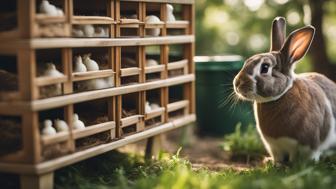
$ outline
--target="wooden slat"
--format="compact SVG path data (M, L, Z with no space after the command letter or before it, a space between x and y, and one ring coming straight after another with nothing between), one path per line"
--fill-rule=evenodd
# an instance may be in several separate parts
M193 35L183 35L181 36L173 36L157 37L135 38L111 38L113 39L105 38L93 38L95 39L89 38L50 38L46 39L42 38L35 39L9 40L3 40L0 44L0 51L8 51L10 50L15 51L19 48L43 49L60 48L65 48L88 47L101 47L124 46L152 45L177 44L190 43L194 42L195 38Z
M165 65L157 65L155 66L145 67L145 72L146 74L159 72L163 72L165 69Z
M170 3L175 4L173 3L180 4L194 4L195 2L195 0L119 0L122 2L142 2L155 3L153 2L158 3Z
M37 23L40 24L48 24L61 23L65 23L66 21L66 17L64 16L50 16L43 14L36 14L35 18Z
M82 72L72 73L72 80L75 81L80 81L94 79L100 78L113 77L113 76L115 72L112 70L98 70L100 71L96 71Z
M69 132L61 132L59 133L54 134L56 135L48 136L41 136L41 143L43 146L52 145L50 144L55 144L66 141L69 139Z
M119 121L121 122L120 124L120 128L123 128L128 126L131 125L135 124L141 121L141 117L142 118L144 117L141 115L133 115L135 116L131 116L124 118L123 118Z
M178 21L170 21L165 23L167 28L170 29L184 29L189 27L189 21L185 20L180 20Z
M129 25L136 24L140 25L138 24L143 24L143 22L142 22L138 19L131 19L125 18L121 18L118 22L118 24L125 25Z
M149 112L148 111L145 115L145 120L151 119L162 115L165 111L165 108L163 107L159 107L161 108L158 108Z
M180 101L172 103L169 103L167 106L168 112L172 112L186 107L189 105L189 100L182 100Z
M187 66L188 66L188 60L186 59L178 61L175 62L172 62L168 63L168 70L172 70L184 68Z
M136 67L132 67L134 68L124 68L119 71L121 71L120 74L121 72L121 77L125 77L130 76L139 75L141 71L141 69Z
M45 86L55 84L63 83L67 81L68 80L67 76L51 77L47 76L44 76L36 78L35 82L37 86L42 87L40 86Z
M145 27L146 29L150 29L155 28L153 29L158 28L163 28L164 26L164 22L161 21L157 23L145 23Z
M1 31L0 34L0 39L7 39L5 40L17 38L19 37L19 30L17 29L13 29L15 30ZM2 53L7 51L1 51L1 53Z
M107 122L90 126L88 126L84 129L75 130L73 131L74 139L77 139L89 136L103 132L108 130L115 129L115 122L113 121L109 121L111 122Z
M21 112L34 111L40 111L55 108L61 107L69 104L76 103L103 98L141 91L154 89L171 86L194 81L195 76L190 74L188 75L180 76L172 78L165 80L160 80L143 83L135 85L124 86L120 87L85 92L54 97L46 99L39 99L31 102L17 101L9 102L11 101L0 102L0 114L16 115Z
M73 24L77 25L92 24L106 25L111 24L116 24L116 21L110 17L96 16L73 16L72 23Z
M40 163L36 165L19 164L11 163L0 163L0 170L6 172L10 173L33 174L41 174L53 171L58 169L75 163L107 152L112 150L123 146L127 144L133 143L159 134L167 132L171 130L179 128L195 121L196 119L195 113L182 118L174 120L174 121L160 125L160 126L149 129L139 133L134 134L113 142L97 146L81 151L58 158L48 161Z

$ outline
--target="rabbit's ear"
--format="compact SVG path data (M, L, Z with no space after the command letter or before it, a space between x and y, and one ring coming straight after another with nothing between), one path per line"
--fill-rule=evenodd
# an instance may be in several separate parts
M286 62L291 65L302 58L306 53L308 51L313 39L315 31L315 28L312 26L306 26L291 33L287 39L283 47L280 52L286 57Z
M276 17L273 21L272 25L271 38L271 47L270 51L279 51L283 45L285 41L286 35L286 22L285 18L281 17Z

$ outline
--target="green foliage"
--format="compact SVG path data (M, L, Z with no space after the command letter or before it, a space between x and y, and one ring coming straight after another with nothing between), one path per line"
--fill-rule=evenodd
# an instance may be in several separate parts
M286 18L288 22L287 26L287 34L296 29L305 25L310 24L311 16L311 11L307 0L299 0L295 1L285 0L196 0L196 55L236 54L248 57L254 54L268 51L270 42L270 32L272 20L277 16L282 16ZM327 52L332 61L336 63L336 18L336 1L326 1L324 8L324 13L325 17L323 25L325 38L327 43ZM311 71L310 60L305 60L299 64L298 72L307 71Z
M64 169L56 173L56 188L76 188L87 189L91 188L100 189L148 189L152 188L159 189L212 189L216 188L225 189L261 189L266 188L305 189L328 188L336 188L336 163L326 161L321 163L299 162L291 167L276 167L270 164L248 170L242 171L231 169L225 169L218 171L214 171L204 168L195 170L189 162L179 157L179 152L173 156L165 154L160 160L145 163L141 157L132 155L123 154L116 152L112 152L101 156Z
M230 153L233 159L236 158L243 158L247 160L259 158L259 159L265 155L265 149L257 132L255 128L252 124L248 125L248 126L244 132L241 128L242 124L238 123L235 128L235 132L224 137L224 141L221 146L222 146L223 150Z

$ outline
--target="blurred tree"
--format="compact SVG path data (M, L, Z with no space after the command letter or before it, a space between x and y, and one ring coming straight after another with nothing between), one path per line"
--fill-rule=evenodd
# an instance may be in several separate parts
M316 36L310 52L302 62L298 66L298 71L309 71L313 69L325 74L336 80L336 70L331 62L336 62L336 0L196 0L196 27L197 31L196 36L196 54L201 55L238 54L248 57L256 53L268 51L269 47L269 36L272 20L277 16L284 16L287 20L287 31L291 31L308 24L313 24L316 28Z
M309 0L309 2L311 10L312 22L311 20L312 25L316 27L315 38L313 42L311 47L313 50L311 51L313 66L314 70L316 71L324 74L335 81L336 81L336 65L331 63L331 61L328 56L327 52L325 39L323 33L323 24L325 12L324 5L325 5L327 1L325 0Z

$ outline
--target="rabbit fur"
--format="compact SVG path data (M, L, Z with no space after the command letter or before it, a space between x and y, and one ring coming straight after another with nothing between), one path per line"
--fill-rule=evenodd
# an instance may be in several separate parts
M315 73L294 74L295 66L301 58L305 55L309 48L314 36L315 28L311 26L306 26L291 33L286 40L286 33L285 35L286 23L285 18L278 17L273 21L271 37L271 48L269 53L257 54L246 60L244 66L235 78L233 83L235 92L239 98L253 102L254 106L254 112L258 131L266 148L274 162L279 163L291 162L300 158L305 158L319 161L321 154L327 150L336 146L336 133L335 129L336 105L336 84L323 75Z

